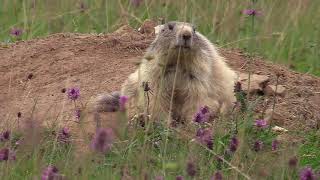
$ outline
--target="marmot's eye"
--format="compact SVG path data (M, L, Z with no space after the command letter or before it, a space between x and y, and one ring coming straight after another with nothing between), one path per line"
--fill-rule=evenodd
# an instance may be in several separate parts
M193 26L192 26L194 34L196 32L196 28Z
M174 24L168 24L168 28L171 30L173 30L174 26Z

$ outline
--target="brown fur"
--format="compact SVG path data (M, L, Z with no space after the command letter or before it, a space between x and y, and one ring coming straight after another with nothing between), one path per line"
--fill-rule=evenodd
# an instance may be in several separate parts
M207 105L213 112L225 112L229 110L235 98L233 92L233 88L236 77L235 72L230 69L226 64L224 60L218 53L213 44L198 32L196 32L190 24L179 22L171 22L161 26L156 38L150 46L138 69L132 74L128 78L123 85L121 91L121 95L125 95L129 97L130 101L130 110L135 111L132 113L141 113L147 109L147 96L142 83L147 82L152 91L152 96L149 92L149 108L150 112L154 118L167 117L170 109L170 104L172 104L171 114L174 119L176 118L190 121L201 106ZM192 37L184 42L183 35Z

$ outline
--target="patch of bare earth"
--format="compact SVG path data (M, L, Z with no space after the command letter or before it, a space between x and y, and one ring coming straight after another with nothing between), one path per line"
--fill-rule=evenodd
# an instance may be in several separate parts
M74 110L75 104L67 98L66 94L61 92L62 88L79 87L81 92L81 101L77 102L78 107L80 102L84 105L91 97L103 92L110 92L119 90L121 85L128 75L134 71L136 67L134 61L139 60L155 36L143 34L128 27L124 27L113 33L103 35L81 34L56 34L43 38L17 42L13 44L0 46L0 111L1 127L5 128L9 125L16 124L18 111L22 113L20 121L32 116L40 122L47 124L54 122L77 126ZM290 130L303 130L319 126L320 118L320 78L314 77L310 75L293 72L281 66L266 62L260 58L254 58L248 57L239 50L231 50L221 49L221 53L227 60L231 67L239 72L247 73L249 69L253 74L267 76L270 81L262 86L276 85L276 74L281 74L278 84L285 88L285 93L276 97L275 110L273 117L275 123ZM274 96L268 96L259 91L257 95L252 95L252 100L257 102L255 110L258 116L264 117L272 107L274 100ZM32 73L32 78L28 81L28 75Z

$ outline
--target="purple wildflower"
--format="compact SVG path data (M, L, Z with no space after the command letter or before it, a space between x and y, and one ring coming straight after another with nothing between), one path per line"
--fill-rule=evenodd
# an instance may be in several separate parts
M256 141L255 142L253 148L256 152L260 151L261 150L263 146L263 142L259 140L258 140Z
M76 109L75 112L75 116L77 120L80 120L81 114L81 110L80 109Z
M80 8L80 12L83 12L81 13L85 12L86 8L87 10L87 7L84 2L81 2L80 5L79 10Z
M209 107L208 106L204 106L200 108L200 112L203 114L205 114L209 113Z
M205 117L201 112L197 112L194 118L194 122L201 123L203 123L205 119Z
M201 107L197 113L196 113L194 118L194 122L199 123L200 123L200 124L208 121L210 113L209 115L209 107L207 106L203 106L205 107Z
M244 14L250 16L257 16L263 14L261 12L254 9L246 9L241 12Z
M187 165L186 170L188 175L192 177L194 177L196 175L197 171L194 163L190 161L187 163Z
M132 0L130 1L132 5L136 7L140 6L142 0Z
M239 143L239 139L238 141L237 137L233 136L235 137L232 137L230 142L229 149L231 152L235 152L237 150Z
M257 126L259 128L264 128L268 126L267 123L267 121L262 119L257 119L259 120L255 120L255 126Z
M242 86L241 82L236 82L234 86L234 92L237 93L241 92L242 90Z
M221 172L217 171L210 179L211 180L222 180L222 176Z
M313 168L307 167L303 169L300 171L300 180L315 180L316 178L312 169Z
M22 29L16 28L12 28L10 32L11 35L17 37L21 36L23 32Z
M182 176L176 176L176 180L184 180L184 177Z
M128 97L126 96L120 96L119 99L119 103L120 109L121 111L125 111L125 107L128 100Z
M164 177L162 176L157 176L156 175L155 180L164 180Z
M10 131L8 130L6 131L4 131L4 132L0 134L0 142L6 141L10 139Z
M43 172L41 178L41 180L56 180L61 179L61 175L58 173L58 169L54 166L48 166Z
M288 162L290 168L295 168L297 166L298 162L298 160L296 156L295 156L291 158L290 158Z
M64 143L68 143L70 140L71 134L70 136L70 131L67 127L63 127L65 128L61 129L59 133L57 138L59 142Z
M78 99L80 95L80 89L75 87L76 88L70 88L67 90L67 94L69 99L74 100Z
M112 129L108 128L102 128L98 129L93 139L91 144L91 148L99 152L104 153L111 149L114 138L114 135Z
M273 140L272 143L272 151L273 151L277 150L280 143L278 140Z
M16 160L16 156L14 151L13 151L8 148L4 148L0 150L0 163L1 161Z
M196 133L197 139L201 144L205 145L210 149L212 150L213 148L213 144L212 131L209 129L205 129L201 128L199 129L198 129Z

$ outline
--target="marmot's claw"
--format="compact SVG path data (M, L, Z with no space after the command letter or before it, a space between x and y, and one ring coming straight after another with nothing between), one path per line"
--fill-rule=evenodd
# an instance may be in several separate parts
M95 110L98 112L114 112L119 110L119 101L120 93L117 91L115 91L109 94L104 94L100 95L96 98L94 104L95 102Z

